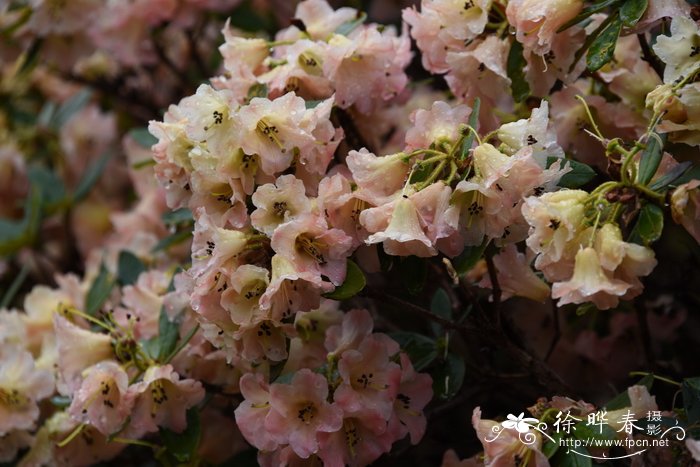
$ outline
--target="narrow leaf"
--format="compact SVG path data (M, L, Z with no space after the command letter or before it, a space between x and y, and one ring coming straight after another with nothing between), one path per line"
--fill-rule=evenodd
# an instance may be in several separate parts
M60 106L51 119L50 126L56 130L61 128L69 121L71 117L84 107L90 100L92 96L92 92L88 89L83 89L69 99Z
M622 21L617 16L592 43L587 53L587 67L589 71L596 71L613 59L614 53L618 38L620 34L622 26Z
M102 306L109 296L114 285L114 282L112 278L103 263L97 276L87 293L85 304L87 314L94 315Z
M592 168L585 164L571 159L564 159L553 157L548 157L546 163L548 168L558 160L561 161L561 168L571 167L571 170L563 176L561 178L558 183L558 186L566 188L578 188L586 184L596 176L596 172Z
M692 163L690 161L686 161L675 166L665 174L652 183L650 186L651 189L657 191L664 189L673 184L678 180L692 167Z
M97 182L103 173L108 162L112 155L112 154L109 150L103 154L89 166L80 182L79 182L73 195L74 202L77 202L85 198L89 193L92 188Z
M633 27L641 19L648 7L648 0L626 0L620 10L620 17L623 24L627 27Z
M657 170L661 161L663 152L663 146L665 143L667 138L666 134L660 135L656 133L652 133L652 135L648 140L646 147L642 153L640 161L639 170L637 178L639 183L646 185L651 181Z
M469 126L476 131L477 127L480 110L480 100L477 96L474 100L471 113L468 122ZM475 136L473 131L469 130L469 134L465 137L463 141L461 150L460 159L462 160L466 159L468 155L474 140Z

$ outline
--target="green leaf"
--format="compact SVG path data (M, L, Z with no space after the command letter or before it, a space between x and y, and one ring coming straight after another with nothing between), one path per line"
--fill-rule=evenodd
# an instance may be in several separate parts
M155 253L159 251L165 250L173 246L181 243L187 240L192 237L192 230L183 230L174 233L170 235L159 240L157 244L153 248L152 252Z
M650 188L655 191L658 191L669 187L670 186L677 186L684 175L691 167L693 163L686 161L675 166L670 170L651 184Z
M465 364L463 359L453 354L448 354L447 359L432 373L433 383L433 389L435 396L444 400L448 400L454 397L459 391L463 383L466 370Z
M590 181L596 176L596 172L592 168L585 164L571 159L564 159L553 157L548 157L546 163L548 168L558 160L561 161L561 168L571 167L571 170L563 176L562 176L558 183L558 186L566 188L578 188L584 185Z
M97 182L101 176L108 162L112 155L112 151L107 151L100 156L97 160L93 161L86 171L79 183L73 195L73 201L77 202L85 198L89 193L92 188Z
M633 27L641 19L648 7L648 0L626 0L620 10L620 17L623 24L627 27Z
M117 276L119 282L122 286L134 284L141 273L146 271L147 269L141 260L135 255L129 251L125 250L119 253L118 260L118 272Z
M129 131L128 135L133 139L141 146L149 149L158 142L158 139L149 132L147 128L140 127L142 128L134 128Z
M683 404L686 414L688 424L694 424L700 420L700 377L693 378L687 378L682 381L682 386Z
M103 263L97 276L88 291L85 302L86 313L93 316L102 306L109 296L114 285L114 281Z
M71 117L84 107L90 100L92 96L92 92L88 89L83 89L77 93L61 105L52 117L50 124L52 128L57 130L64 126L69 121Z
M266 98L268 95L268 86L264 83L259 83L257 82L251 86L248 91L247 96L247 102L255 98Z
M187 428L181 433L177 433L168 429L161 428L160 433L163 444L167 449L168 454L172 455L178 462L187 463L195 459L201 436L201 429L199 409L195 407L188 409L186 414L187 422Z
M582 46L578 49L574 55L574 59L572 62L568 71L572 72L576 66L583 55L597 38L614 20L618 19L617 13L613 13L608 16L591 34L587 35L585 40Z
M390 333L390 336L400 345L401 349L408 355L416 370L421 371L433 362L438 356L439 351L438 346L435 340L421 334L403 331Z
M43 106L37 118L36 125L42 127L48 127L54 117L57 107L54 102L48 101Z
M305 108L308 109L312 109L316 107L321 103L325 101L323 100L305 100Z
M170 320L165 310L165 306L162 305L159 318L159 329L157 349L157 355L156 359L160 362L164 362L173 351L175 350L179 336L179 324Z
M588 70L593 72L598 70L607 63L613 59L616 45L622 26L622 22L615 14L615 18L595 39L588 50L586 59Z
M651 203L646 203L641 209L638 215L637 221L630 234L629 241L642 245L648 246L651 243L659 239L662 233L664 224L664 217L663 210L658 206Z
M333 291L323 295L326 298L337 300L345 300L354 296L362 290L363 290L366 284L366 280L364 274L357 264L350 260L347 260L346 278L344 282Z
M530 90L529 85L526 79L524 69L527 64L523 54L523 45L516 40L513 39L507 60L507 74L511 81L511 90L513 98L517 102L521 102L530 95Z
M481 245L473 246L467 246L460 255L452 260L452 264L459 275L462 276L471 270L483 256L486 249L489 243L489 240L485 238Z
M435 164L420 164L417 169L411 172L411 176L409 182L411 184L421 182L427 180L435 166Z
M335 31L336 34L347 36L358 27L365 22L367 18L367 14L363 12L359 12L355 19L347 21L341 24Z
M29 169L28 177L32 184L40 188L41 194L41 202L44 207L54 206L65 198L65 187L62 180L52 171L44 167L38 166L34 166Z
M41 210L42 193L39 186L32 184L30 189L30 193L25 200L24 215L22 221L12 221L4 219L0 219L0 256L6 256L16 251L20 248L33 242L39 227L42 209Z
M431 299L430 311L434 314L449 320L452 320L452 306L448 293L442 288L438 288ZM444 331L441 325L432 321L430 325L435 335L441 335Z
M582 10L579 14L572 19L568 21L557 30L558 33L563 31L579 23L585 19L598 12L603 10L608 7L618 3L622 0L603 0L587 7Z
M604 406L606 410L617 410L632 406L630 401L628 391L624 390L612 399ZM654 381L653 375L647 375L640 379L635 385L641 386L645 386L649 390L651 389Z
M425 259L414 256L410 256L400 259L399 270L399 274L403 283L410 295L417 295L422 291L425 285L427 277L427 263Z
M173 225L183 223L187 223L193 221L193 216L191 210L187 208L181 208L176 210L167 212L162 215L162 219L165 224L169 225Z
M469 126L476 131L480 110L480 100L477 96L474 100L471 113L468 122ZM465 137L463 141L461 150L460 159L462 160L466 159L469 154L472 145L475 138L474 132L470 131L469 130L469 134Z
M557 433L553 433L552 437L555 441L546 440L542 447L542 452L548 459L552 457L558 450L560 446L560 440L563 438L564 434L562 431Z
M660 135L656 133L651 133L646 146L641 156L637 181L645 186L651 181L657 170L661 161L663 153L663 147L667 139L667 134Z

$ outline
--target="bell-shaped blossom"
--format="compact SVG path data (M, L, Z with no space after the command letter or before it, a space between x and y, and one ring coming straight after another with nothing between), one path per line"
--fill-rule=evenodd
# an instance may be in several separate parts
M492 111L493 108L508 109L512 107L513 101L509 93L504 93L502 89L507 89L511 83L506 70L506 64L509 47L508 40L502 40L495 36L487 36L484 40L477 39L464 51L447 53L447 64L451 68L445 79L454 95L461 100L469 104L477 97L481 99L480 123L485 131L494 129L499 123Z
M186 411L197 404L204 398L205 392L200 382L190 379L181 379L170 364L161 366L152 366L144 373L143 380L133 385L128 389L129 395L135 399L131 420L131 424L137 429L149 432L156 431L161 427L177 432L182 432L186 427Z
M78 391L73 395L73 399L68 411L74 419L92 426L105 436L118 432L131 413L134 401L132 395L127 393L130 378L118 363L108 360L99 363L85 370L85 377Z
M241 394L244 399L238 406L235 411L236 422L243 435L247 441L260 450L271 451L277 448L278 444L267 431L265 427L265 419L270 411L270 396L268 384L264 381L264 377L260 374L247 373L240 378L240 386Z
M278 178L274 184L267 184L260 186L252 196L252 201L257 209L251 213L251 223L257 229L270 236L279 225L295 218L311 210L311 204L305 193L305 187L303 182L292 175L283 175Z
M347 108L353 105L360 113L369 114L385 101L395 97L403 91L409 79L403 70L410 63L412 56L407 26L404 26L400 36L392 26L380 28L373 24L355 30L350 38L336 33L328 42L329 50L323 65L324 74L335 86L335 102L342 108Z
M539 197L528 197L522 207L522 214L530 226L530 231L526 242L529 248L538 254L535 264L536 268L543 271L548 280L555 280L567 277L571 270L569 266L561 263L571 262L577 251L572 248L573 240L583 229L584 214L585 208L583 204L589 194L581 190L562 190L557 192L547 193Z
M82 381L81 375L83 370L104 360L108 360L113 358L112 340L110 336L89 331L76 325L56 314L54 318L54 326L56 337L56 344L58 356L58 377L57 386L58 392L64 395L72 394L79 389Z
M558 29L578 14L583 7L583 2L579 0L514 0L509 2L506 11L509 23L516 28L516 39L523 44L525 48L531 50L540 55L546 54L550 49L551 43Z
M54 390L54 379L50 371L36 368L32 355L19 347L5 344L0 346L0 359L3 363L0 367L0 438L14 430L25 430L33 428L39 415L38 402L52 394Z
M140 275L136 283L122 288L122 298L123 308L117 308L114 313L115 320L126 328L132 326L135 337L148 339L158 334L159 330L158 322L165 295L171 279L161 271L151 270Z
M370 206L365 200L357 196L358 192L353 189L353 181L342 173L337 173L320 180L316 202L319 212L323 213L330 227L340 229L353 239L353 248L361 245L369 234L360 223L360 214Z
M408 8L402 11L402 19L411 26L411 33L422 53L421 57L424 68L434 73L446 73L449 69L445 59L448 50L461 50L465 43L473 39L483 32L488 20L488 16L492 0L480 0L464 2L458 2L450 0L422 1L420 13L414 8Z
M310 273L318 276L325 275L335 285L339 285L344 281L346 270L346 258L350 253L352 239L339 229L328 229L325 219L317 215L311 214L305 214L285 224L284 228L276 230L272 236L271 245L274 251L291 262L297 271Z
M271 280L265 292L260 298L260 306L272 319L279 320L298 311L308 311L319 307L321 293L329 292L334 289L333 284L323 280L315 271L300 271L292 260L278 254L272 257Z
M221 300L221 305L230 312L231 319L235 324L242 325L253 321L259 312L259 304L260 298L265 291L269 282L269 271L258 266L247 264L241 266L234 271L230 278L230 286L222 293Z
M336 389L334 393L334 400L343 410L347 414L353 414L366 412L379 414L383 420L388 420L393 408L393 402L396 397L401 377L401 368L397 364L390 361L389 349L385 348L385 342L376 335L371 335L363 340L357 348L348 350L343 353L338 363L338 372L343 382Z
M350 151L346 159L346 163L352 174L353 179L360 189L361 196L367 201L375 205L382 204L403 187L411 168L404 154L400 153L381 157L376 156L365 149L358 151Z
M459 105L453 106L443 101L434 102L430 110L421 109L414 112L411 116L413 126L407 131L405 139L407 148L406 151L410 151L421 148L429 148L434 143L438 143L444 141L451 143L455 143L461 135L462 127L459 126L466 124L471 113L471 108L466 105Z
M270 384L270 411L265 420L265 427L273 439L281 444L288 444L297 455L303 458L307 458L319 450L318 434L322 432L335 432L342 427L343 412L336 404L328 402L328 382L323 376L305 368L295 374L290 384Z
M659 132L668 133L670 141L684 143L691 146L700 146L700 83L692 83L682 88L678 93L672 94L660 110L665 111L662 122L658 127ZM651 92L648 97L651 97Z
M258 155L260 159L260 167L267 175L274 175L289 168L297 152L318 170L324 170L337 145L333 140L337 132L320 131L322 126L328 128L329 104L320 104L321 110L307 109L304 100L293 93L289 93L273 100L262 98L253 98L248 105L241 108L238 112L236 126L241 147L246 155ZM319 139L316 134L322 133L323 139ZM320 112L326 108L328 112Z
M549 105L544 99L538 108L533 109L530 118L504 124L497 131L498 138L507 146L507 152L513 154L525 147L533 147L533 157L541 167L545 168L548 157L564 158L564 152L557 142L557 135L549 121Z
M552 286L552 299L559 299L558 306L570 303L578 304L591 301L600 309L608 309L617 305L619 298L626 293L630 285L621 280L613 279L601 266L598 253L593 247L580 248L575 258L575 265L573 275L570 280L556 283Z
M550 296L550 287L538 276L537 276L531 266L533 255L521 253L514 244L507 244L501 252L493 257L493 261L497 272L498 283L502 293L502 299L506 299L512 296L522 296L536 301L543 302ZM479 286L488 288L492 287L490 278L487 274L479 284Z
M234 338L238 340L242 344L241 352L241 356L248 361L256 363L267 360L274 362L281 361L288 357L287 346L287 335L293 333L293 328L289 325L269 320L261 320L263 321L254 322L243 325L234 333Z
M411 443L415 445L420 441L425 433L427 422L423 410L433 397L432 378L428 374L416 372L407 354L401 352L400 356L401 370L401 378L397 394L394 401L393 416L399 420L401 429L409 434Z
M341 323L330 327L326 333L325 346L330 356L341 356L346 350L355 349L372 333L374 323L372 318L368 311L364 309L354 309L345 313Z
M697 39L700 34L700 29L694 20L684 15L673 17L671 24L671 36L660 35L653 47L654 51L662 61L666 64L663 77L665 83L670 83L686 78L700 67L700 53L698 53Z

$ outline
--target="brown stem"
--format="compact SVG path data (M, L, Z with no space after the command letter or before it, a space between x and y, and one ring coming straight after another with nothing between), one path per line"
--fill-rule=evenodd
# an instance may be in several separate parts
M553 352L561 337L561 332L559 318L559 311L555 301L551 299L552 323L553 321L554 334L548 350L543 361L547 362L551 356Z
M489 278L491 282L493 304L495 325L499 330L501 327L501 312L500 308L502 292L498 280L497 270L493 261L493 254L486 254L485 258L488 270Z

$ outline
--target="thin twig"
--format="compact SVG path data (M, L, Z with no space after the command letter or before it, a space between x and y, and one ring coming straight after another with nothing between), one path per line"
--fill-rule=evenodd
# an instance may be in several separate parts
M439 324L448 329L475 332L477 330L466 325L458 323L435 314L428 310L412 303L395 296L389 294L384 291L377 290L372 288L367 288L365 291L366 295L374 299L388 302L422 316L430 320Z
M491 282L492 293L494 313L495 325L499 330L501 327L501 312L500 308L502 291L499 284L497 270L493 261L493 255L486 253L485 258L488 270L489 278Z
M659 77L663 79L663 65L661 61L656 56L651 49L649 45L646 37L644 33L639 33L637 36L641 49L643 53L643 59L652 67Z

